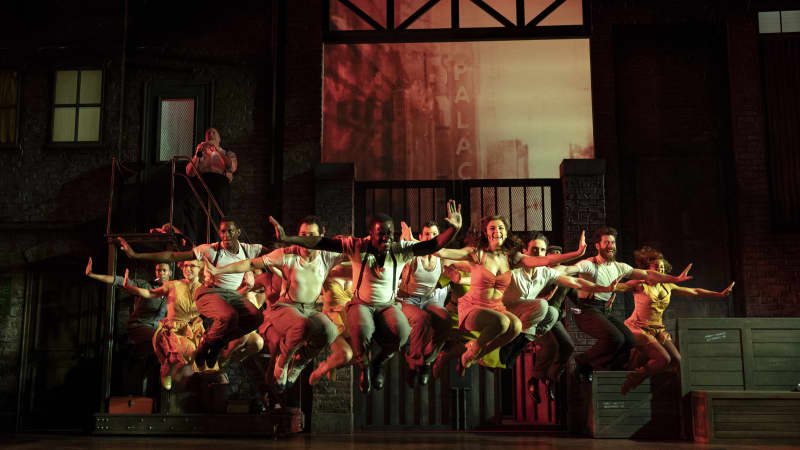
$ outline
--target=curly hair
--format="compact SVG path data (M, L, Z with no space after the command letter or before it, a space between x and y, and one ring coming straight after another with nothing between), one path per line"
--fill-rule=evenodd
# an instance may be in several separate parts
M616 239L618 236L618 232L615 228L607 226L603 226L593 231L591 238L591 243L595 244L599 243L604 235L608 235L612 236Z
M644 246L639 249L634 251L635 262L638 268L645 270L649 269L652 264L661 259L664 263L666 273L669 273L673 270L671 265L661 252L656 249L649 246Z
M480 221L480 233L476 248L482 250L487 250L489 246L488 238L486 233L486 229L489 223L494 220L500 220L506 228L507 234L506 238L501 246L501 250L508 254L516 253L523 245L523 244L519 237L511 233L511 231L507 221L503 216L496 215L482 217Z

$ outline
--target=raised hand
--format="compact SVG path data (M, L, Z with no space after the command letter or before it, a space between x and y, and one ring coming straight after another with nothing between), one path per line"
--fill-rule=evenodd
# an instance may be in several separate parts
M577 252L578 252L578 256L582 256L585 252L587 248L586 238L585 235L585 230L582 230L581 237L580 235L579 242Z
M720 292L720 295L724 297L730 295L730 294L735 283L735 281L731 283L727 288Z
M401 239L405 241L411 242L415 240L411 229L406 222L402 221L401 222Z
M93 262L91 257L89 257L87 266L86 267L85 271L85 275L88 276L92 273L92 270Z
M674 282L677 283L685 281L693 278L694 277L688 275L688 273L692 266L692 263L689 263L686 268L676 277Z
M206 270L208 274L212 275L210 276L215 276L219 274L219 270L213 263L206 254L203 254L203 262Z
M123 281L123 287L129 287L130 283L129 282L129 269L125 269Z
M455 228L460 229L462 225L461 205L456 203L455 200L451 199L447 201L447 209L448 217L444 220Z
M120 248L129 258L133 259L136 254L136 253L126 241L124 238L118 236L117 241L120 246Z
M275 229L276 235L276 239L281 242L285 242L286 234L284 228L280 225L275 218L271 216L270 215L269 220L271 222Z

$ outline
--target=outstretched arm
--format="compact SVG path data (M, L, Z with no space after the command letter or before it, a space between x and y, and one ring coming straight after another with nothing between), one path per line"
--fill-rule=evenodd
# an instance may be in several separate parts
M722 298L727 297L731 292L735 282L732 282L727 288L722 291L718 292L699 288L690 288L678 286L673 287L672 292L682 296L695 297Z
M322 250L340 253L342 253L343 249L341 241L336 239L327 238L323 236L290 236L286 234L284 228L270 215L269 220L275 228L276 236L277 240L288 244L297 245L310 249Z
M163 285L159 287L152 290L149 290L138 287L130 283L129 278L129 271L127 268L124 273L123 286L124 289L134 295L142 297L147 299L163 297L167 294L168 288Z
M676 284L693 278L687 275L692 266L690 263L679 276L675 276L661 273L657 271L651 270L634 269L628 277L635 280L645 280L652 283L672 283Z
M209 259L207 255L203 255L203 261L205 265L205 269L213 276L223 274L240 273L244 273L252 271L256 269L264 269L266 268L262 258L258 257L246 260L238 261L222 267L215 267Z
M556 264L581 257L585 252L587 247L585 237L585 231L582 231L577 250L568 253L558 254L552 254L544 256L529 256L521 253L517 253L516 261L514 261L514 264L521 264L527 267L535 267Z
M193 251L176 252L168 251L145 253L137 253L132 248L122 237L118 237L117 240L121 248L131 260L147 260L159 263L165 263L192 260L196 258Z
M450 226L445 231L438 235L433 239L416 243L411 247L414 255L419 256L435 253L450 243L456 236L462 225L461 206L451 199L447 201L447 210L448 216L444 219Z
M88 277L107 284L113 284L114 280L114 276L110 275L97 274L92 271L93 263L92 258L90 257L87 265L85 271L86 276Z
M587 280L575 277L560 275L557 280L557 283L562 286L573 288L593 293L604 292L611 292L618 288L620 278L618 278L608 286L602 286Z

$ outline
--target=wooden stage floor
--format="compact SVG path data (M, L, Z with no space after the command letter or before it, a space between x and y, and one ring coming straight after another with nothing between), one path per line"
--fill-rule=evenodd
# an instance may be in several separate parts
M410 430L404 432L361 432L350 435L330 435L300 434L278 440L245 438L239 439L229 438L96 436L35 435L23 434L0 436L0 448L7 449L124 449L151 448L177 450L186 449L261 449L268 448L337 450L341 449L398 450L425 450L430 449L453 450L576 449L605 449L622 450L635 448L658 449L689 449L740 450L800 448L800 442L777 444L748 443L716 444L705 445L682 441L637 441L618 439L600 439L500 432L425 432Z

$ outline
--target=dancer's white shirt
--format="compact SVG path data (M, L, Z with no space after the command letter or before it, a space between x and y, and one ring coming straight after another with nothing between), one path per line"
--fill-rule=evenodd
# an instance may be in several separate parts
M529 274L526 270L520 268L512 270L512 281L508 288L504 291L502 299L504 304L512 304L520 300L534 300L546 286L556 281L560 275L558 271L545 266L535 267Z
M284 277L284 293L281 297L281 301L288 301L305 304L314 304L321 293L322 286L331 269L342 261L346 257L339 253L326 251L316 251L316 256L309 260L300 256L300 247L292 246L278 249L262 257L262 259L267 268L273 267L281 271Z
M358 286L359 276L362 271L362 263L369 245L369 238L361 238L347 237L341 239L343 252L350 260L352 264L353 283L352 287L355 297L368 304L383 305L388 305L394 302L403 268L414 256L411 247L414 243L402 241L389 244L383 267L377 267L375 254L366 255L366 266L363 271L361 286ZM393 265L392 255L394 255L396 266ZM392 279L393 272L395 277L394 283ZM394 291L391 289L394 284Z
M229 251L224 249L220 243L205 244L192 248L196 259L203 261L203 256L207 257L209 262L213 262L217 259L216 267L221 267L229 264L258 256L262 249L262 244L249 244L240 242L238 254L234 254ZM241 286L244 277L244 273L223 274L212 276L205 268L205 286L236 290ZM220 253L218 260L217 254L218 248Z
M575 266L582 277L591 281L600 286L606 287L619 277L628 278L634 269L626 263L616 261L599 264L596 256L579 261ZM600 301L608 302L612 294L609 292L595 292L594 299Z

